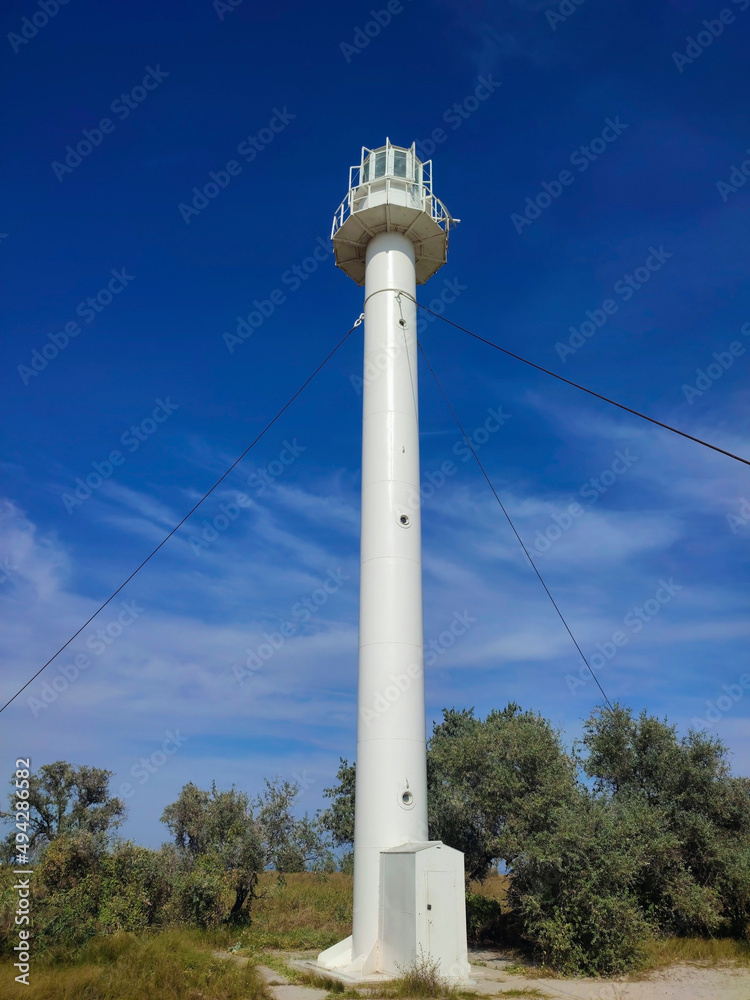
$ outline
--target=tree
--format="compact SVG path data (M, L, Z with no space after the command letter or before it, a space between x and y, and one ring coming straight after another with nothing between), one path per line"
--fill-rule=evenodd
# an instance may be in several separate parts
M254 802L256 820L264 844L266 865L281 873L309 870L332 870L335 865L334 856L324 835L325 829L320 819L311 819L307 814L300 819L296 818L292 812L299 789L298 785L277 777L272 781L265 779L265 791Z
M625 802L615 805L579 786L572 799L554 808L548 817L548 829L529 837L509 868L508 901L511 908L511 923L519 936L539 951L544 962L566 972L608 975L623 972L637 963L641 946L651 929L640 902L639 889L655 863L671 846L669 835L662 832L658 816L643 803L633 805Z
M323 791L324 797L332 800L332 805L320 815L322 825L331 833L333 841L335 847L353 846L354 840L354 807L355 799L356 767L354 763L350 765L346 759L340 758L340 765L336 775L339 784Z
M260 830L253 816L247 794L235 790L219 791L213 782L210 792L200 790L192 782L185 785L176 801L165 808L161 818L172 834L186 873L181 894L186 901L192 901L194 917L201 923L216 922L221 917L220 895L225 884L234 896L229 911L222 918L231 923L247 922L259 875L264 867L265 855Z
M510 703L504 710L490 712L484 720L475 718L473 710L444 710L442 723L435 724L427 756L430 836L464 852L467 879L483 879L499 859L510 865L523 850L528 838L549 829L551 812L574 795L576 785L575 764L562 748L559 737L547 720L532 712L522 712L518 705Z
M121 799L109 796L109 781L113 772L88 766L76 767L65 761L40 766L38 773L29 776L29 847L31 852L37 852L62 835L82 832L108 834L121 824L125 816L125 808ZM9 797L12 811L0 813L0 817L6 820L15 818L16 780L14 775L10 780L14 791ZM12 833L6 841L6 850L13 854L14 836Z
M750 780L731 776L727 747L718 738L693 730L679 739L675 727L644 712L636 719L630 710L616 705L613 710L597 709L585 723L580 763L587 776L594 779L596 790L613 802L642 801L658 816L661 825L673 838L674 847L649 874L640 888L640 903L663 928L682 933L714 933L724 921L735 935L745 935L750 917Z

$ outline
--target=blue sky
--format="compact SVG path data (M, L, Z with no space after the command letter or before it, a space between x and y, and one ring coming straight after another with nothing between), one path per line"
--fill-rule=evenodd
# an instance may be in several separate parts
M362 291L332 264L329 229L362 145L433 143L435 191L461 223L452 235L448 263L419 293L449 318L546 367L732 451L748 456L750 134L747 107L750 1L662 3L420 2L381 4L126 3L12 3L4 5L3 259L6 287L0 544L3 702L86 620L242 451L345 333L361 311ZM273 774L303 783L302 808L316 809L341 757L355 754L361 326L256 448L93 624L3 714L5 767L30 754L35 766L60 758L114 770L113 789L129 784L127 834L154 846L165 838L160 813L187 780L258 791ZM585 653L603 658L598 675L610 698L669 718L683 732L722 698L707 724L729 744L737 773L750 774L747 564L750 547L750 484L747 467L608 407L435 321L425 324L420 340ZM577 684L580 661L479 472L464 456L449 412L425 368L420 371L424 505L425 638L435 644L427 674L428 717L451 705L484 712L513 699L550 717L570 742L600 695L591 679ZM233 342L239 319L259 308L268 313L242 343ZM473 620L453 646L440 639L457 615ZM279 646L249 675L266 634ZM73 492L98 466L101 485ZM42 709L43 682L60 688ZM295 629L281 644L275 634L285 622Z

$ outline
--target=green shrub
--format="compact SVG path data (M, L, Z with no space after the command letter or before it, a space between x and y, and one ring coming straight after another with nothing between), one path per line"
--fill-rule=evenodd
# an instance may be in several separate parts
M727 748L716 736L692 730L681 739L673 726L644 712L635 718L630 710L616 705L613 710L596 710L585 723L582 744L588 754L579 760L587 776L595 780L595 787L616 809L619 804L640 802L657 822L656 827L645 818L641 836L653 842L654 862L637 889L642 908L665 934L705 934L728 933L745 938L750 918L750 780L731 776Z
M163 921L165 907L172 892L169 868L165 854L143 848L130 842L117 844L111 854L106 854L101 858L103 887L98 917L101 928L106 934L116 931L137 931Z
M234 897L226 875L217 859L209 855L201 855L191 866L185 866L173 879L173 894L168 913L171 922L192 924L204 928L216 928L228 917Z
M505 932L502 908L498 900L468 891L466 897L467 937L470 944L479 945L485 943L495 943L503 937Z
M637 889L653 861L657 830L644 830L649 817L643 808L619 809L581 790L577 802L559 809L547 834L529 841L526 850L514 862L508 892L519 935L533 945L545 962L563 971L607 975L625 971L637 964L642 944L652 931L639 903Z
M166 853L148 850L129 842L120 842L109 851L104 837L86 832L59 836L42 851L31 878L34 946L40 951L78 948L97 934L141 930L163 921L167 916L166 905L172 892L170 867ZM17 931L13 922L17 896L12 888L14 877L6 868L0 892L0 942L4 951L16 943Z
M71 835L60 835L44 850L35 868L31 895L34 900L34 935L37 947L43 950L54 944L69 947L78 947L97 933L99 926L98 917L102 896L106 893L102 861L106 853L106 842L99 836L84 832Z

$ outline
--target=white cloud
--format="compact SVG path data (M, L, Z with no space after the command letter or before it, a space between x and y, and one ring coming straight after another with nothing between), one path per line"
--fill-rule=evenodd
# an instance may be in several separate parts
M108 480L101 488L102 494L119 505L134 511L150 521L171 529L186 512L178 514L150 494L135 490L118 483L113 480Z
M50 599L57 591L69 568L69 561L66 553L53 533L41 535L17 505L3 498L0 502L0 576L4 577L2 586L12 582L15 587L26 585L32 588L40 599Z

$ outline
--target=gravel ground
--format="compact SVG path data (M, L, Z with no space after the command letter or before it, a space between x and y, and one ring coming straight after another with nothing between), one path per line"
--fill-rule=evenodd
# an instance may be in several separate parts
M476 977L476 989L479 994L502 997L507 990L536 989L552 1000L750 1000L750 969L731 966L676 965L635 981L621 980L569 979L562 980L526 977L506 972L505 967L511 964L496 953L474 951L469 955L472 962L481 961L487 964L482 967L473 967Z

